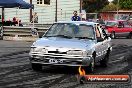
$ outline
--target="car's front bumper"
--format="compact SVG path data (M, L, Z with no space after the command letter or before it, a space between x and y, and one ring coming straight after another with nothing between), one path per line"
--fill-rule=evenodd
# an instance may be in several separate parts
M41 56L31 56L30 59L31 63L34 63L46 65L55 65L70 66L89 66L93 58L89 56L90 57L80 58L75 58L77 57L73 58L59 57L53 57L47 56L49 57Z

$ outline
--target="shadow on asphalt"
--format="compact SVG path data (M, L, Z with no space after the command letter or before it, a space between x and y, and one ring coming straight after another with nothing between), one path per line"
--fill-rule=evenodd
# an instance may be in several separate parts
M42 71L40 71L38 72L47 73L57 74L61 74L74 75L79 74L78 70L79 66L75 67L68 66L64 66L60 67L61 66L43 66L43 67ZM95 67L95 71L99 69L104 70L108 69L106 68L108 67L104 68L106 67L101 67L97 62L97 65ZM90 72L87 74L97 74L95 73L90 73Z

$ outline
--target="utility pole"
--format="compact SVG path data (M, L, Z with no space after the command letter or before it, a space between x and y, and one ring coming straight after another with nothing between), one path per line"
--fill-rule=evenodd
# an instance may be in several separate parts
M83 0L80 0L80 11L81 21L82 19L82 4Z
M2 28L4 24L4 8L2 8L2 17L1 15L2 23Z
M119 0L118 0L117 5L117 21L119 18Z
M30 8L30 23L32 20L32 8ZM32 0L30 0L30 4L32 4Z
M56 6L55 17L55 22L57 22L57 2L58 4L57 0L56 1Z
M82 2L84 1L80 0L80 14L82 10Z
M2 8L2 15L1 18L3 22L4 19L4 8Z

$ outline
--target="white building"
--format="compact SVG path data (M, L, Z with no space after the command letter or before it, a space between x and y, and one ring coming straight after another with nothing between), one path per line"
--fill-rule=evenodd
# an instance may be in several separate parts
M32 0L32 4L34 4L34 12L37 12L38 16L38 22L41 23L51 23L55 22L55 18L56 6L56 0L36 0ZM78 11L79 14L80 6L80 0L57 0L58 1L57 10L58 10L57 13L57 19L58 21L67 20L71 20L71 18L73 14L73 13L74 10ZM10 20L8 19L12 20L13 17L19 17L17 18L21 19L22 22L29 22L30 18L30 11L29 9L25 9L9 8L5 8L5 20ZM29 3L30 0L24 0Z

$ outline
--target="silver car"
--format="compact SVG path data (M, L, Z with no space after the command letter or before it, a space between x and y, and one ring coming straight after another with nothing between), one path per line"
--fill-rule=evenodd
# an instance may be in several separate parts
M31 47L30 53L30 59L33 71L34 70L40 70L42 69L42 65L48 65L67 66L82 66L87 69L87 71L94 72L95 62L100 62L101 65L106 67L109 57L110 51L112 50L111 45L111 40L103 30L98 23L81 21L72 21L70 22L58 22L53 24L49 29L43 36L43 37L39 39L35 42L33 44Z

